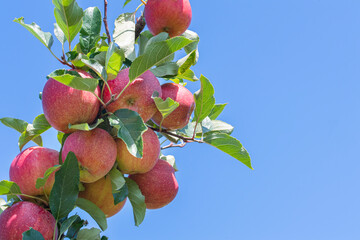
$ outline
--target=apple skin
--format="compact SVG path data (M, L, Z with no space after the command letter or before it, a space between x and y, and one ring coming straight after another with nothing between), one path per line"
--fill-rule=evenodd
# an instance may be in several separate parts
M29 230L31 228L40 232L43 236L45 240L53 240L54 228L56 226L56 222L54 218L51 213L47 211L43 208L31 202L22 201L24 202L19 202L8 208L0 215L0 240L17 240L22 239L22 233ZM56 232L56 240L57 238L57 230Z
M157 91L161 97L161 89L159 81L151 71L146 71L146 72L133 81L122 94L119 99L109 105L106 109L111 112L115 112L116 110L126 108L137 112L142 118L144 122L147 122L154 114L157 110L154 100L152 98L154 91ZM116 78L110 81L108 81L112 94L117 95L125 88L129 81L129 67L119 72ZM106 86L105 88L103 97L104 103L108 102L111 98L110 92Z
M84 183L85 191L80 191L79 196L80 198L84 198L92 202L100 208L104 213L107 218L111 217L121 211L125 204L126 199L114 206L114 198L112 194L112 186L110 177L104 177L99 180L93 183Z
M162 32L168 32L170 37L178 36L185 32L188 28L191 22L192 17L192 13L191 6L189 0L148 0L144 11L144 15L146 23L150 31L154 36Z
M142 174L136 174L128 176L137 183L142 193L145 197L145 201L147 209L156 209L161 208L167 205L176 197L178 190L178 184L174 174L175 172L174 168L168 163L166 161L159 159L157 163L152 170L146 173Z
M59 131L66 133L74 132L74 130L67 129L69 124L92 123L96 118L100 108L100 102L94 94L90 92L75 89L67 86L51 78L45 84L42 95L42 103L44 114L50 125ZM93 78L90 74L81 70L73 69L69 71L75 71L79 73L82 78ZM98 86L94 93L99 96L100 92L100 88Z
M120 139L116 139L117 149L117 157L118 169L125 174L145 173L151 170L155 165L158 160L160 152L160 144L157 135L154 131L149 128L142 136L143 138L143 158L138 158L134 156L129 152L125 143Z
M10 180L18 184L23 194L32 195L30 196L44 195L45 192L48 197L50 193L55 180L54 175L56 173L52 173L48 179L44 187L38 189L35 187L37 179L44 177L45 171L52 167L59 164L59 153L58 151L42 147L31 147L26 149L16 156L13 161L10 167L9 176L10 174Z
M102 129L98 128L91 131L79 131L75 132L68 136L64 143L62 154L62 160L65 161L67 155L71 150L76 156L80 165L80 181L82 182L89 183L94 182L105 176L109 172L113 166L116 160L117 151L116 144L114 140L109 133Z
M162 100L166 100L168 97L179 103L179 107L174 110L170 115L166 117L162 123L162 127L167 129L172 130L180 129L186 126L188 123L195 106L194 97L192 93L188 89L183 86L179 84L171 83L166 83L161 86L162 92ZM162 120L162 115L158 110L153 117L152 120L159 126Z

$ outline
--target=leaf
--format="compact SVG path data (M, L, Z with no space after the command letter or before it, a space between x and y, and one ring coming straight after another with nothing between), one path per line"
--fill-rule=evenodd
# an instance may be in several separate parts
M121 189L126 183L125 179L123 175L117 168L113 168L109 173L109 176L111 180L112 185L112 189L115 190Z
M129 73L129 77L130 81L132 81L155 65L156 65L168 57L175 52L183 48L194 41L188 39L184 37L179 36L164 41L156 42L152 43L147 46L144 54L136 58L133 62L130 68Z
M115 79L119 72L123 62L125 60L125 56L123 51L118 48L115 44L111 42L107 52L106 55L105 68L110 80Z
M4 199L0 198L0 216L4 210L5 211L8 207L6 201Z
M57 136L58 141L61 145L63 142L62 140L65 134L62 132L58 131Z
M125 200L129 193L129 191L127 186L126 183L123 187L118 190L117 189L114 193L113 191L114 202L114 205L116 205Z
M35 23L29 24L25 24L24 22L24 18L22 17L18 18L15 18L13 21L20 24L24 27L33 35L39 40L50 50L52 46L53 42L53 38L51 33L49 32L43 32L39 26Z
M183 74L192 66L196 64L196 50L193 51L183 58L177 61L177 65L179 66L179 70L178 71L179 75Z
M89 7L84 11L83 22L82 27L80 31L79 41L82 52L85 54L89 53L91 49L95 47L97 43L100 39L100 34L102 22L102 19L100 10L96 7Z
M101 240L100 237L100 230L95 228L90 228L92 229L83 229L79 231L77 238L77 240Z
M172 113L175 109L179 107L179 103L168 97L165 101L161 98L157 96L159 96L159 93L158 92L154 92L153 96L152 94L152 98L153 98L157 108L161 114L163 118L164 119Z
M98 80L94 78L82 78L77 72L73 71L68 71L64 69L58 69L60 70L56 70L47 76L48 78L52 78L61 83L67 86L71 87L75 89L87 91L92 92L94 92L98 85Z
M209 115L209 117L211 120L215 120L222 112L227 104L227 103L225 104L215 104Z
M56 165L46 170L45 174L44 172L44 177L42 178L38 178L36 182L36 188L38 189L45 186L46 183L51 174L57 170L61 167L60 165Z
M70 44L72 41L79 32L82 26L83 11L82 8L80 8L75 0L52 0L52 1L55 6L54 13L56 21L60 28L62 30Z
M19 186L15 183L10 181L4 180L3 179L0 183L0 195L14 195L21 194L21 191Z
M71 226L74 222L81 220L79 216L78 215L74 215L64 221L61 225L60 230L59 236L60 236L66 232Z
M229 124L219 120L212 120L210 126L203 126L202 130L205 135L208 134L218 132L225 133L230 135L233 132L234 128L233 126Z
M202 75L201 75L200 79L201 83L201 89L195 93L194 92L195 103L196 105L194 113L194 117L193 121L200 122L206 118L211 112L215 104L214 91L214 89L212 85L208 79Z
M78 217L72 224L68 229L67 234L66 232L66 237L67 237L73 240L73 239L77 237L76 236L80 229L85 225L86 225L86 222L79 217Z
M84 123L73 125L69 124L68 128L70 129L74 129L84 131L90 131L98 127L98 125L99 125L104 122L104 119L100 119L102 118L98 119L97 119L96 123L95 123L91 125L87 124L89 123Z
M60 42L63 46L66 41L66 36L65 36L63 31L61 29L57 23L54 23L54 33L56 37Z
M196 64L199 58L198 44L200 40L200 39L197 33L190 30L187 30L181 35L188 39L192 40L193 42L184 48L185 52L188 54L195 50L196 50L196 55L195 64Z
M124 7L133 0L126 0L123 6Z
M214 133L205 136L204 141L209 144L228 154L241 162L251 169L253 169L251 165L251 160L249 155L247 151L242 145L239 140L224 133Z
M148 41L154 36L149 32L151 31L145 30L147 31L143 31L140 35L137 41L137 42L139 46L138 54L139 56L143 54L145 52L145 48L146 48Z
M148 129L140 116L137 112L127 109L119 109L113 114L109 116L110 125L114 127L118 130L117 137L122 139L126 145L129 152L134 156L138 158L142 158L143 154L143 145L142 134Z
M161 159L167 162L173 167L175 171L178 171L178 169L175 162L175 157L172 155L161 155L160 158Z
M115 28L113 33L113 37L114 41L125 53L125 57L131 61L133 61L136 57L135 48L134 43L135 45L135 13L124 13L119 16L115 21Z
M169 63L167 63L160 65L157 67L150 70L156 77L165 78L174 77L178 75L179 65L178 67L177 63L171 62Z
M102 235L101 240L108 240L108 237L104 236L103 237Z
M107 222L106 217L102 210L89 200L81 198L78 198L76 201L76 206L87 212L97 223L102 230L105 231L107 228Z
M140 189L136 182L131 179L127 178L126 177L126 182L129 192L129 193L128 197L130 201L133 208L134 219L135 221L135 225L138 226L142 223L145 217L146 209L145 198L142 194Z
M20 150L30 141L37 138L43 133L49 129L51 128L51 126L46 119L43 113L35 118L32 124L28 124L26 129L21 135L18 142ZM41 147L42 145L42 140L40 145ZM34 140L37 141L39 140Z
M23 238L21 239L26 240L44 240L44 238L41 233L36 230L32 229L34 228L31 228L31 226L29 230L22 233Z
M194 82L199 80L195 75L193 71L190 69L186 70L183 74L178 75L177 78L188 80Z
M78 196L79 190L78 186L80 181L79 165L76 157L73 152L69 152L67 156L65 161L60 170L55 173L55 182L52 189L50 194L49 205L52 213L56 220L66 217L73 209L75 207L75 203Z
M28 125L29 124L25 121L18 119L6 117L5 118L1 118L0 121L6 126L16 130L17 131L21 133L23 133L26 129ZM37 145L42 146L42 140L41 136L39 136L32 139Z

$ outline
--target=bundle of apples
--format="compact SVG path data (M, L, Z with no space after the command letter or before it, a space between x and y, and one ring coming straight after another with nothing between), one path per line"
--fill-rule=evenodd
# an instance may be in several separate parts
M95 92L96 96L89 92L75 89L65 85L51 78L46 82L42 95L42 102L44 114L50 125L57 130L69 135L64 142L60 157L64 162L69 152L73 152L78 160L80 171L80 180L86 188L78 195L93 202L105 213L106 217L111 217L123 209L126 199L114 206L111 180L107 175L114 165L124 174L129 174L129 178L136 182L145 198L146 208L151 209L158 209L170 203L175 197L178 191L178 184L174 175L174 168L167 162L159 159L160 151L160 145L157 134L149 128L142 134L143 144L143 158L136 157L129 152L125 143L119 138L112 136L110 132L100 128L96 128L90 131L75 131L69 128L69 124L74 125L82 123L94 124L100 115L100 103L98 99L102 96L103 102L109 103L114 95L122 94L119 98L107 105L104 111L113 113L120 109L129 109L137 112L145 122L152 121L163 128L170 130L181 129L187 125L195 106L193 94L183 86L175 83L166 83L161 86L158 80L151 71L147 71L128 85L129 81L129 68L120 71L116 78L108 82L109 89L104 85L102 89L98 86ZM30 147L19 154L13 161L10 168L10 180L16 183L20 188L23 195L36 196L49 196L55 180L53 172L49 177L44 187L36 188L36 182L38 178L42 178L48 169L59 164L59 151L41 147ZM22 233L32 228L40 232L45 239L53 239L55 220L52 215L41 207L29 201L21 201L6 209L0 216L0 240L22 239ZM146 5L144 15L149 29L153 35L166 31L170 37L181 35L189 26L191 19L191 8L188 0L167 1L149 0ZM159 113L152 97L156 91L163 100L170 98L179 103L178 108L165 118ZM75 71L83 78L92 78L91 74L74 68L68 71ZM173 11L165 11L168 7Z

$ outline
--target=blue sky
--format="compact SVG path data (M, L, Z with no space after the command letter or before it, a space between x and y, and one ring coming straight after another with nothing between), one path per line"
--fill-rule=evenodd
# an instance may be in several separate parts
M192 0L193 20L190 28L200 34L200 62L193 68L198 75L203 74L209 78L215 87L217 103L229 103L220 119L235 125L234 136L241 140L252 156L254 171L250 170L236 160L209 146L192 144L183 149L168 150L167 154L175 154L180 171L176 173L180 188L177 198L168 206L159 210L148 211L144 223L139 227L134 226L131 207L128 202L122 212L108 220L109 227L105 234L112 239L128 238L154 240L182 239L277 240L359 239L360 199L359 189L360 103L360 27L359 0L310 0L294 1L284 0L196 1ZM3 9L0 19L2 34L0 41L2 55L1 60L3 89L0 116L15 117L30 121L43 111L38 95L46 81L46 75L58 68L63 68L40 42L18 24L11 22L16 17L24 16L27 23L34 21L46 31L52 31L54 19L52 1L3 1ZM3 125L0 129L0 149L2 156L1 179L8 179L8 169L12 160L18 154L17 139L19 134ZM123 1L109 1L109 19L111 23L123 11L131 12L140 1L133 0L134 4L122 9ZM59 149L55 131L49 131L44 137L46 147ZM78 0L79 5L84 8L95 5L102 6L102 0ZM199 83L188 84L192 93L199 88ZM59 43L54 52L60 53Z

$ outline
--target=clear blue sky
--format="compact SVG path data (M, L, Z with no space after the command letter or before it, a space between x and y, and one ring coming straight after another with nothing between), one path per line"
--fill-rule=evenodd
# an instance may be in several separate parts
M180 240L184 239L275 240L319 240L360 239L360 201L359 184L360 160L359 156L360 142L360 0L304 0L300 1L278 0L198 1L192 0L193 19L190 29L197 31L201 38L199 63L194 69L198 75L203 74L209 78L215 87L217 102L229 104L221 118L235 126L234 136L240 140L251 154L255 171L251 170L225 154L206 145L189 145L184 149L167 151L176 156L179 171L177 175L180 187L178 195L174 202L162 209L148 212L144 222L139 228L134 226L131 207L128 202L122 212L108 221L109 225L106 235L113 239ZM20 26L12 21L15 17L24 16L27 23L34 21L47 31L52 31L54 19L51 1L14 1L3 1L0 17L1 29L2 104L0 115L20 118L29 121L43 111L38 96L46 80L45 76L61 66L41 43ZM18 154L17 139L19 134L3 125L0 129L0 147L2 163L0 171L0 179L7 179L10 162ZM122 11L122 0L109 0L109 17L111 23ZM50 131L44 135L46 147L59 149L55 131ZM78 0L83 8L102 4L101 0ZM124 11L131 11L141 1L133 0L137 4L130 4ZM196 83L190 86L191 91L196 91L200 86ZM61 53L57 42L54 52Z

